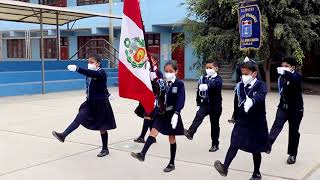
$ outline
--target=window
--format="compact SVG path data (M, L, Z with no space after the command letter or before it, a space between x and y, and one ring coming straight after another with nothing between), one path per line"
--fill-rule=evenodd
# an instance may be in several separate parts
M78 54L78 58L82 59L86 59L91 54L98 54L102 55L107 53L106 49L109 48L107 43L103 40L107 40L108 42L108 37L106 36L79 36L78 39L78 50L80 50Z
M65 7L67 6L67 0L39 0L39 4L52 6Z
M151 34L147 34L145 35L146 39L145 42L146 40L147 47L148 49L147 50L149 54L154 56L157 57L158 62L158 66L160 62L160 34L158 33L153 33Z
M160 45L160 34L158 33L156 34L146 34L146 42L147 42L149 46L158 45Z
M53 59L57 58L57 53L58 55L57 49L56 38L46 38L48 39L44 39L44 58L47 59ZM68 46L68 38L66 37L61 37L60 40L60 45L61 47L65 47Z
M62 46L68 46L69 45L68 40L68 38L66 37L61 37L60 41L61 39L60 44Z
M23 39L11 39L7 40L7 57L10 58L26 58L26 47L25 40Z
M44 58L48 59L52 59L57 58L57 50L56 39L54 38L50 38L48 39L44 39L44 47L43 45L44 51Z
M87 5L98 4L109 3L109 0L77 0L77 4L78 6Z

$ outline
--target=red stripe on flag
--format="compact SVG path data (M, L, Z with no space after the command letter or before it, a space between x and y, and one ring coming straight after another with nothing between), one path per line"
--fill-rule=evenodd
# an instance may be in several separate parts
M120 97L136 100L140 102L143 106L144 107L146 112L149 113L153 112L155 98L153 92L139 79L130 71L127 68L120 60L119 63L119 70L118 68L119 74L119 93Z
M124 0L124 6L123 13L128 17L142 30L143 28L141 13L140 9L139 0Z

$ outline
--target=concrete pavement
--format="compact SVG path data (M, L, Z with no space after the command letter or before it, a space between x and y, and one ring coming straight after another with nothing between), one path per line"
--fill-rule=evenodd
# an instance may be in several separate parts
M61 143L54 139L51 134L52 130L62 131L73 119L77 112L79 106L85 98L84 91L78 91L29 96L10 97L0 98L0 147L1 151L0 158L0 180L16 180L20 179L29 180L86 180L109 179L134 180L146 180L150 178L154 180L174 180L179 179L192 180L196 179L207 180L217 179L244 180L251 178L253 164L251 155L240 151L231 165L228 177L223 178L213 169L214 160L223 160L227 150L233 125L226 122L231 115L233 107L233 91L223 91L223 113L221 117L221 140L220 151L213 153L208 152L210 145L210 129L208 117L204 122L195 136L193 141L189 141L184 137L178 137L177 141L178 145L176 168L174 172L166 174L161 171L166 166L169 160L169 145L167 137L159 135L157 143L152 146L144 164L130 157L130 151L138 151L142 148L142 144L137 144L132 141L140 132L142 120L135 116L133 112L138 102L119 98L117 88L110 88L111 93L117 97L112 103L116 117L118 129L109 132L110 156L103 158L97 158L96 154L100 151L100 137L98 132L89 131L81 127L67 138L65 143ZM305 103L305 113L301 128L301 140L298 159L295 165L286 165L286 155L288 131L286 126L276 142L271 155L263 154L263 159L261 170L264 180L296 180L300 179L309 180L320 180L320 174L320 110L319 106L320 96L304 95ZM182 113L185 127L189 126L197 109L195 105L195 84L187 82L187 99L186 106ZM273 122L279 98L277 93L269 93L267 99L267 112L269 129Z

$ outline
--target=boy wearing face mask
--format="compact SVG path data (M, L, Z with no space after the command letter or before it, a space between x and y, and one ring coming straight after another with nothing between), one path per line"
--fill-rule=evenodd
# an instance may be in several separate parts
M192 124L189 129L184 131L185 136L190 140L192 140L194 135L199 127L202 123L205 117L209 115L210 119L211 127L211 137L212 143L209 152L214 152L219 150L219 138L220 132L219 121L222 111L222 97L221 93L223 81L221 77L217 74L218 68L218 63L211 61L206 62L206 75L200 78L198 84L197 96L196 100L197 102L197 106L199 106L199 110L197 112Z
M178 135L183 135L184 128L180 113L184 106L185 102L185 90L184 83L180 80L175 77L178 71L177 66L173 61L170 61L165 64L164 68L165 72L165 80L159 80L158 82L160 86L161 91L164 95L164 109L162 112L158 102L157 107L157 111L154 117L154 122L153 127L147 139L141 152L137 153L131 153L131 156L139 160L140 161L144 161L147 152L151 145L156 142L156 138L160 131L160 133L169 137L170 149L170 160L168 166L162 171L167 172L175 171L175 159L177 146L175 137ZM159 99L156 100L159 102Z
M88 69L82 68L75 65L68 65L68 70L72 72L77 72L85 76L86 76L86 101L80 106L78 114L75 119L66 129L63 133L59 133L55 131L52 132L53 136L59 140L60 142L64 142L66 137L75 130L81 125L90 130L100 131L102 143L102 148L101 152L96 156L103 157L109 154L108 145L108 134L107 130L111 130L116 128L116 124L112 108L108 98L109 94L106 87L107 76L106 72L101 68L101 56L94 54L89 56L88 63Z
M235 157L239 149L248 153L252 153L253 157L254 165L254 171L252 176L250 180L261 180L262 178L260 171L261 159L261 152L266 152L268 149L268 125L267 127L265 100L267 92L267 87L265 83L257 79L258 68L256 64L250 61L243 64L241 68L242 74L242 82L238 83L236 90L237 100L236 117L235 115L236 122L233 129L231 137L231 142L223 164L219 161L216 161L214 165L215 169L223 176L227 176L229 167L232 161Z
M277 112L275 120L270 132L270 150L271 152L271 147L280 133L283 128L284 124L288 121L289 125L289 132L288 155L287 164L294 164L296 161L300 136L299 129L302 118L303 118L304 106L302 94L301 79L301 75L295 71L296 63L295 58L287 57L282 60L282 65L277 70L280 75L278 82L278 86L280 95L280 101Z

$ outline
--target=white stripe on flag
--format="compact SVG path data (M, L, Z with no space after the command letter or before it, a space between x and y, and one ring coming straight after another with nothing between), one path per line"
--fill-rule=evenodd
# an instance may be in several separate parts
M125 49L124 42L125 38L133 38L140 37L140 39L144 39L144 37L143 30L138 27L129 17L124 14L123 16L122 23L121 35L120 40L119 57L121 62L126 66L128 70L145 84L148 88L148 89L152 91L152 88L149 73L150 75L150 73L149 69L145 68L145 66L142 68L133 68L131 64L127 61L127 58L125 53L126 47Z

